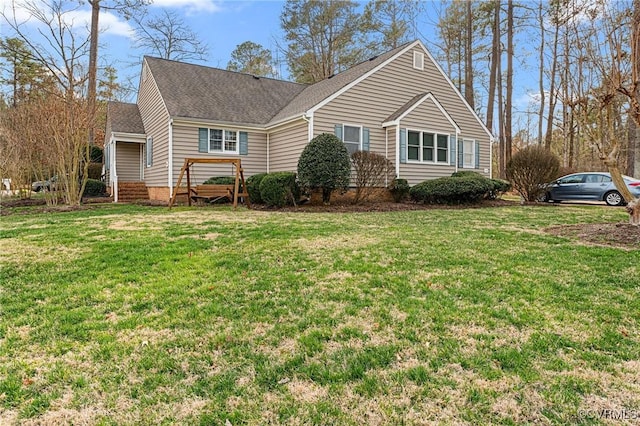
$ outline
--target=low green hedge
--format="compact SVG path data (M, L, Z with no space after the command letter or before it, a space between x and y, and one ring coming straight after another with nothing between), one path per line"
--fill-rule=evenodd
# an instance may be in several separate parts
M98 196L106 194L106 184L100 180L92 179L88 179L84 189L83 196Z
M291 172L277 172L270 173L263 177L259 186L261 199L267 206L274 207L282 207L286 205L294 204L299 197L300 193L295 173Z
M425 181L418 184L411 188L409 192L411 199L415 201L430 204L465 204L476 203L482 200L492 191L494 186L490 179L480 176L482 179L472 176L465 176L461 177L446 177Z
M220 176L216 177L211 177L202 183L205 184L211 184L224 185L235 184L235 177L225 176Z
M247 178L246 183L247 187L247 191L249 195L249 199L251 203L259 204L263 204L264 202L260 194L260 185L264 177L267 176L267 173L258 173L260 174L253 175Z
M450 176L455 177L465 177L474 178L482 180L490 180L493 186L493 187L485 196L486 199L495 199L512 189L511 183L507 181L499 179L490 179L485 177L478 172L465 170L455 172Z

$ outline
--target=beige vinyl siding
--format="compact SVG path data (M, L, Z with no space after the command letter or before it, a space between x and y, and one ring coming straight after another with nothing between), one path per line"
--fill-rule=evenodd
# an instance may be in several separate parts
M232 159L240 158L245 179L254 174L266 172L266 134L262 132L248 131L248 155L212 153L203 153L198 151L199 128L213 128L226 130L245 131L241 128L234 128L225 126L205 125L182 125L175 123L173 127L173 184L176 185L185 158L228 158ZM234 176L235 170L233 164L194 164L191 169L192 184L201 184L210 177L219 176ZM186 184L186 175L182 182Z
M380 126L387 118L419 93L431 92L461 129L463 138L477 139L481 144L481 156L480 173L486 168L488 173L490 161L489 155L490 143L488 134L446 79L425 53L424 70L413 69L413 53L414 49L410 49L390 63L316 111L314 115L314 135L334 131L334 125L345 123L362 125L370 129L370 143L372 151L384 152L384 131ZM443 118L440 112L437 116L438 123Z
M150 71L147 68L145 80L141 80L137 101L146 134L146 137L153 137L153 165L150 167L145 167L144 175L147 186L168 186L168 171L167 164L169 160L168 154L169 134L169 115L156 84ZM146 67L146 63L143 63L143 67Z
M395 171L396 155L396 129L395 125L385 129L386 135L386 139L385 143L386 147L387 157L392 164Z
M301 119L298 123L290 124L272 130L269 135L270 141L269 172L281 171L297 171L297 166L298 160L303 149L308 143L308 123Z
M137 143L125 142L117 142L116 147L116 174L120 182L136 182L141 181L141 145Z

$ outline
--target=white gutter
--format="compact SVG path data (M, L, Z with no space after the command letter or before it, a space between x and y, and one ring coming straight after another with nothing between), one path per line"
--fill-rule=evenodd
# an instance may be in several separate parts
M113 148L110 153L110 164L112 167L110 170L110 179L112 184L114 197L114 203L118 203L118 179L116 169L116 157L117 157L116 153L117 147L115 139L112 134L111 141Z
M266 173L269 173L270 167L270 134L268 131L266 135L267 151L266 156L267 158Z
M170 119L168 129L168 176L169 196L170 200L173 196L173 119Z
M384 129L385 133L385 158L389 159L388 158L388 128L386 128ZM388 178L388 173L386 173L385 176L385 186L389 187L387 186L389 185Z
M457 128L456 131L456 158L454 158L455 170L457 172L459 167L459 163L458 159L460 154L458 151L458 150L460 146L459 140L460 142L460 132ZM451 152L451 150L448 151Z
M309 114L304 114L302 115L302 119L308 123L308 141L311 141L313 133L313 113Z
M395 145L396 151L396 156L395 160L396 164L396 177L400 179L400 127L399 122L397 126L396 124L396 141Z

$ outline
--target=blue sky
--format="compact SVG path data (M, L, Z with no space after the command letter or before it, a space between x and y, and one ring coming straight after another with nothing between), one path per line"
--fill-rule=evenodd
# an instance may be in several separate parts
M280 15L285 1L266 0L155 0L149 8L151 13L157 13L165 9L179 14L189 26L209 47L208 60L199 63L215 67L225 68L232 52L238 45L248 40L258 43L278 55L278 43L284 45L283 33L280 27ZM119 78L123 81L130 79L133 86L137 85L142 55L151 53L132 48L133 37L132 28L124 19L108 11L104 11L100 18L102 32L100 40L99 62L100 66L111 65L116 68ZM438 11L444 6L438 1L429 1L424 3L427 10L425 15L421 16L417 24L423 41L433 51L431 40L435 41L435 24ZM528 93L538 91L535 79L525 79L531 87L516 82L516 99L515 106L517 110L524 110L531 99ZM74 19L74 28L84 31L90 19L90 8L86 5L71 13L69 19ZM0 0L0 7L6 14L13 0ZM11 34L3 21L0 25L0 35L4 37ZM285 79L288 75L286 65L282 64L279 71ZM15 0L17 4L23 1L49 1L47 0ZM135 94L130 95L129 101L135 100ZM23 12L18 8L18 16Z

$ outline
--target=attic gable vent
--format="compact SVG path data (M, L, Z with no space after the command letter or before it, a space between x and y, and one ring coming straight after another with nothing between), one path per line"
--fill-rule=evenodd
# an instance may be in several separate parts
M413 68L420 70L424 70L424 53L419 51L414 51L413 54Z

